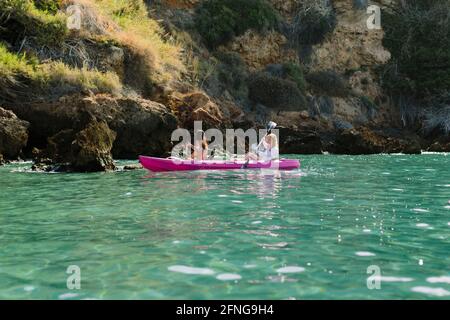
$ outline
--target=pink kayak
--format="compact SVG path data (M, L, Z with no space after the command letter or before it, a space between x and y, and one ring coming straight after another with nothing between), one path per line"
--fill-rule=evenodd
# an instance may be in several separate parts
M205 170L222 170L251 169L265 169L288 170L293 170L299 168L300 164L299 160L287 159L282 159L274 161L251 161L246 165L245 160L205 160L201 161L191 160L185 160L174 158L159 158L143 156L139 156L139 160L143 167L153 172L174 171Z

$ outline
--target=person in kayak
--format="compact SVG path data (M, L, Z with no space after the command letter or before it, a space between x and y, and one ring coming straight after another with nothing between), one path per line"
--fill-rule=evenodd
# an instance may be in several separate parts
M196 140L194 141L194 145L191 145L191 159L194 160L205 160L207 159L208 151L208 144L205 133L202 129L198 132L201 133L201 138L200 140Z
M279 159L279 153L278 140L277 136L273 133L269 127L266 135L263 139L262 143L260 145L263 147L262 150L256 150L257 154L250 152L247 155L246 160L257 160L268 161L275 160Z

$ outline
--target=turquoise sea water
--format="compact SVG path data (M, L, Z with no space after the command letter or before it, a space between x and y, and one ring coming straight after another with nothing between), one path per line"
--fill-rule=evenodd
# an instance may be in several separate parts
M429 154L419 156L394 155L358 156L289 156L301 159L303 168L299 171L278 173L270 171L194 172L151 174L144 170L125 172L88 174L50 174L23 172L31 164L13 164L0 168L0 299L367 299L450 299L450 154ZM77 265L81 272L81 290L67 289L67 267ZM380 288L368 290L368 266L381 271L381 276L369 279L374 286L381 279Z

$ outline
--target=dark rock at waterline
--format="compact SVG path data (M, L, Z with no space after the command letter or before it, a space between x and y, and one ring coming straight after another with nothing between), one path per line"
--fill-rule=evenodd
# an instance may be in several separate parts
M436 141L429 146L428 151L433 152L450 152L450 141L446 142Z
M62 173L69 172L73 172L73 170L70 164L53 164L37 163L32 165L31 170L37 172L58 172Z
M399 139L390 137L385 140L387 140L384 153L394 153L415 154L421 154L421 150L422 150L420 142L418 140L408 139Z
M140 155L145 155L162 156L171 150L172 146L171 139L171 134L177 127L177 121L175 117L168 108L159 103L148 100L140 99L123 99L118 101L121 114L113 121L108 122L111 129L117 133L117 138L113 146L112 152L115 158L124 159L131 159L136 158Z
M303 131L287 128L279 128L280 140L280 153L291 154L322 154L322 141L320 137L316 132L310 131Z
M424 142L416 133L404 130L395 129L391 128L375 130L375 133L385 140L384 143L384 148L383 152L388 153L420 154L421 154L422 146Z
M72 157L73 155L72 166L74 171L91 172L97 171L114 170L115 168L114 162L112 158L111 152L114 141L116 138L116 133L108 127L108 125L104 122L99 122L93 121L85 129L77 133L71 147Z
M140 164L131 164L129 165L125 165L123 168L124 171L129 171L143 169L143 166Z
M30 122L30 140L27 146L45 149L49 138L65 130L71 130L75 133L85 129L93 119L104 122L118 134L113 146L112 152L116 158L135 158L141 154L161 156L171 149L171 132L177 128L176 118L167 107L161 104L153 101L138 98L120 97L114 97L110 95L100 94L93 96L85 96L76 94L62 97L56 101L37 102L30 104L14 104L6 107L14 111L20 118Z
M35 163L32 169L36 171L42 171L47 172L51 171L60 172L89 172L115 170L115 167L111 152L112 147L116 137L116 133L110 129L106 122L93 120L83 130L76 132L72 129L63 130L48 139L47 148L43 150L34 149L33 152Z
M71 129L67 129L59 132L51 137L48 138L47 148L46 148L44 153L37 153L37 159L39 163L47 163L47 165L49 161L56 163L60 163L71 162L73 158L72 149L72 144L76 138L76 134L75 130Z
M400 132L394 135L391 131L373 130L366 127L360 127L349 129L341 130L337 132L332 152L338 154L350 154L354 155L363 154L394 153L416 154L420 154L422 149L420 137L415 134L407 132Z
M29 123L20 119L11 111L0 108L0 155L5 159L13 160L17 159L21 153L22 149L26 146L28 139L28 129Z
M370 130L366 128L360 128L359 130L351 128L353 129L348 129L342 130L337 133L333 152L337 154L349 154L353 155L364 154L375 154L383 152L384 148L384 143L383 139Z
M5 164L5 161L2 154L0 154L0 166Z

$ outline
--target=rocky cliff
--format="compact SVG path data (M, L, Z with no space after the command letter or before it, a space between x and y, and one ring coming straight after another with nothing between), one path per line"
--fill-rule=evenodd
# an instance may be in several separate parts
M8 0L1 5L0 27L7 31L0 35L0 128L0 160L31 157L47 166L63 164L71 170L85 171L114 169L112 158L135 158L140 154L163 156L171 149L170 134L177 126L191 129L194 120L202 120L205 127L232 128L262 127L270 118L280 125L282 153L318 153L326 151L337 153L362 154L385 152L418 153L424 149L447 151L450 144L449 136L438 132L426 136L420 126L406 126L396 101L384 87L380 68L392 60L392 53L384 46L385 30L367 28L368 5L380 6L382 14L396 5L397 1L332 0L152 0L142 1L72 0L50 1ZM67 19L73 18L68 10L74 4L80 11L81 29L67 29Z

